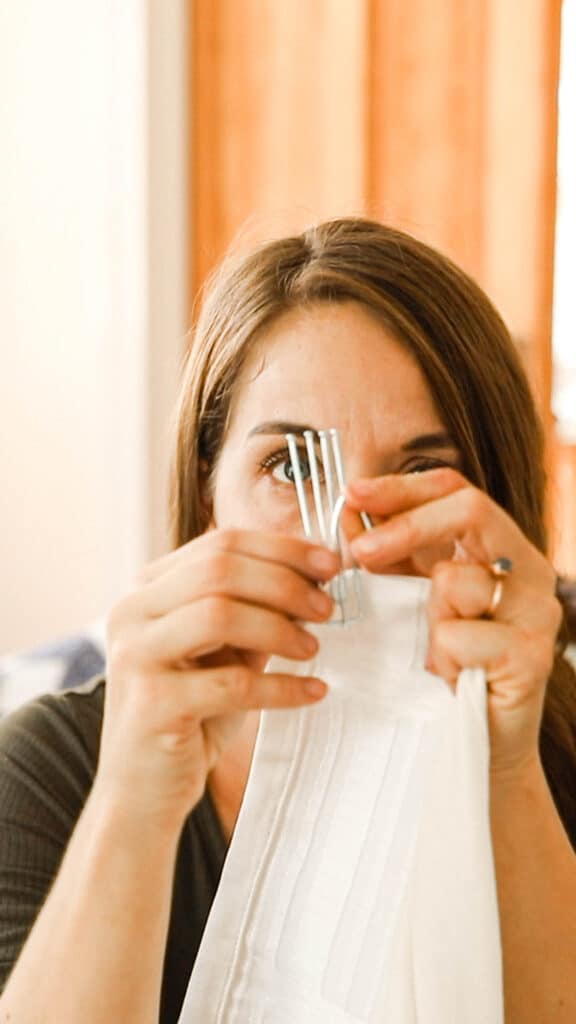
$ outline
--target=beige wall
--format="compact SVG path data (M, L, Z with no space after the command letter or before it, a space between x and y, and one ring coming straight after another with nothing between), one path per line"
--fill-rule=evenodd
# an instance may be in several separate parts
M184 205L183 122L184 5L126 0L120 5L58 0L22 0L0 6L0 281L0 411L1 502L0 507L0 651L46 641L104 614L112 601L128 587L140 563L165 545L164 508L165 421L174 399L176 372L186 322L182 230Z

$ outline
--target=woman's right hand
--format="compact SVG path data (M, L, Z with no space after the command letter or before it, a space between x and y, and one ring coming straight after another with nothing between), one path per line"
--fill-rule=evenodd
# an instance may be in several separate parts
M306 661L314 655L318 643L297 620L326 621L333 603L316 585L331 578L339 568L336 554L296 537L235 530L214 530L151 564L143 572L140 587L116 605L109 618L106 695L101 750L95 785L140 814L157 817L179 828L204 791L207 776L249 709L288 708L315 703L324 693L323 685L294 675L264 674L265 664L271 655Z

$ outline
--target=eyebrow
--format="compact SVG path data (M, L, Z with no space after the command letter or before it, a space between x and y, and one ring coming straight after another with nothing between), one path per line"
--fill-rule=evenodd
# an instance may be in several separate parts
M267 421L253 428L248 434L248 438L258 435L276 435L293 434L302 436L305 431L314 431L313 426L294 423L286 421Z
M403 444L401 450L411 452L432 449L448 449L457 447L449 434L445 432L436 432L416 436ZM248 434L248 438L260 435L284 435L290 433L301 437L305 431L314 431L313 426L285 421L266 421L253 428Z
M444 431L416 436L401 446L403 451L419 451L425 449L442 449L457 448L451 436Z

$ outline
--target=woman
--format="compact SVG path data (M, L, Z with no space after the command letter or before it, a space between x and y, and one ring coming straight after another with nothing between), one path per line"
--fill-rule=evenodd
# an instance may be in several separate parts
M477 286L445 259L417 241L369 221L346 219L264 246L239 262L225 265L206 296L184 374L179 412L172 504L175 550L147 567L137 588L114 608L109 621L107 679L74 694L45 698L14 715L2 728L0 869L3 877L1 944L4 973L13 969L0 1002L0 1021L176 1021L246 782L260 709L310 705L326 693L321 680L263 674L270 654L307 660L317 643L302 623L327 620L332 608L320 586L338 571L335 555L303 540L283 436L287 429L340 427L349 478L348 505L371 513L377 528L350 541L356 561L371 572L431 575L429 667L453 685L461 668L480 664L486 668L491 746L491 810L503 935L507 1020L513 1024L576 1019L576 990L569 967L576 949L573 906L576 895L573 717L575 702L574 678L555 650L561 617L553 571L544 554L542 443L530 393L505 327ZM491 562L506 555L514 567L495 603Z

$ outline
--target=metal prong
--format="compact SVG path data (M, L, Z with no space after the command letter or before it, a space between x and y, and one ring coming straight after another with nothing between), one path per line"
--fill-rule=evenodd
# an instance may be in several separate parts
M335 580L337 594L335 596L341 612L341 621L345 623L362 617L362 594L359 575L356 567L339 573ZM340 522L346 500L344 494L340 494L333 511L330 526L330 537L332 549L342 552L340 529Z
M329 432L321 429L318 433L319 438L323 464L327 498L328 512L328 518L331 518L336 501L336 493L334 483L332 446L329 440Z
M297 496L304 533L307 539L311 540L313 537L313 533L302 472L297 442L295 434L286 434L286 440L290 456L291 465L293 473Z
M339 488L343 493L346 488L346 481L339 435L337 430L333 428L330 433ZM373 529L373 524L369 515L362 510L359 514L365 529L369 530Z
M331 547L335 550L340 550L340 521L345 503L346 499L344 494L340 494L333 508L330 521L330 541Z
M336 475L339 489L341 494L345 491L346 485L342 454L338 430L332 427L329 433L334 459L334 463L336 471Z
M354 575L354 587L357 605L357 617L362 617L363 612L362 591L360 583L360 579L358 569L355 568L353 571Z
M338 431L333 428L317 432L303 431L310 476L315 512L314 525L302 470L301 451L295 434L285 434L304 533L307 539L312 540L315 533L319 533L322 541L342 554L342 536L340 530L340 520L346 502L345 493L346 481ZM335 600L338 617L331 620L345 624L362 616L362 591L359 573L355 568L341 571L326 585ZM323 482L320 476L318 458L316 452L317 438L320 444L323 474ZM372 529L370 517L361 511L360 515L366 529ZM324 502L322 482L325 488L326 498Z
M324 512L322 491L320 478L318 470L318 462L316 454L316 448L315 435L313 431L305 431L303 436L306 444L307 455L311 478L316 517L321 540L324 542L328 541Z
M371 519L368 513L362 510L359 514L362 522L366 530L372 530L374 527Z

